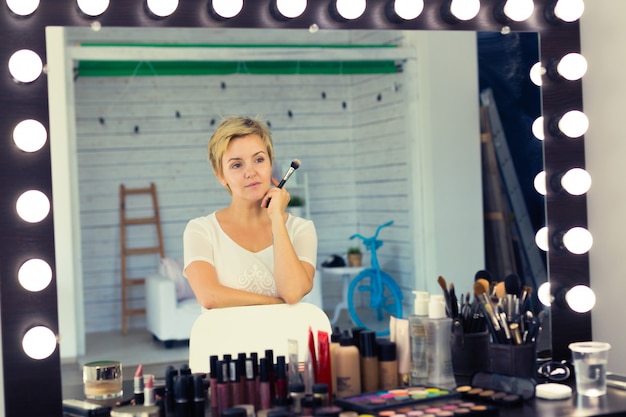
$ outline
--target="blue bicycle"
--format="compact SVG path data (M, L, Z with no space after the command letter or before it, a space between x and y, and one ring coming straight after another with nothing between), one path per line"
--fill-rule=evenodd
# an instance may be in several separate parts
M377 227L375 234L371 237L367 238L359 234L352 235L349 239L360 238L371 254L371 266L363 270L351 281L348 292L348 307L351 318L356 325L375 332L377 336L384 336L389 335L389 317L393 315L397 318L402 318L402 300L403 296L400 288L394 279L388 274L381 270L377 257L377 249L383 245L383 241L377 239L380 229L393 225L392 220Z

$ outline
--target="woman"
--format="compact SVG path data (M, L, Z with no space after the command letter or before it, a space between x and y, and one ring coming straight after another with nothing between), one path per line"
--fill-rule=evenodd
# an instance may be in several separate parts
M207 309L236 306L285 303L297 303L312 289L317 253L317 235L312 221L293 216L285 212L290 197L285 188L271 187L279 183L272 176L273 154L273 144L268 128L259 120L236 116L224 119L210 139L208 146L209 159L216 177L232 196L230 205L207 216L196 218L189 222L184 233L185 274L200 304Z

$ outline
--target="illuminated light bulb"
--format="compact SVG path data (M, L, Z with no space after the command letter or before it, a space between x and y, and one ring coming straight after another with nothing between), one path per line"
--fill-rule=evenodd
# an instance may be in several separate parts
M16 81L24 83L29 83L35 81L41 74L43 70L43 64L39 55L32 50L24 49L15 52L10 58L8 64L9 72Z
M47 288L52 280L52 271L50 265L42 259L30 259L21 266L18 272L18 280L25 289L32 292L37 292Z
M336 0L336 9L340 16L347 20L353 20L358 18L365 12L366 6L366 0Z
M519 22L527 20L531 16L534 11L534 4L533 0L508 0L504 6L503 10L506 16L512 20Z
M22 340L22 348L27 355L33 359L40 360L48 358L55 351L57 344L57 339L53 332L48 328L44 326L36 326L27 331Z
M544 117L540 116L533 122L532 127L532 131L535 137L540 140L544 140L545 139L544 128Z
M581 79L585 74L587 70L587 62L585 58L580 54L576 53L569 53L562 58L557 65L557 72L564 78L568 80L573 81Z
M77 0L77 4L81 12L88 16L93 16L91 17L99 16L105 12L108 8L111 0Z
M178 6L179 2L178 0L147 0L146 4L151 13L159 17L165 17L169 16L175 12Z
M582 15L584 11L584 4L583 0L558 0L555 6L554 11L555 16L562 20L566 22L573 22L579 19Z
M590 189L591 185L591 177L587 171L581 168L572 168L563 175L561 179L561 185L565 191L572 195L581 195L586 193Z
M585 134L589 126L589 121L587 117L583 112L577 110L573 110L564 114L561 118L558 123L558 127L561 132L565 135L571 138L576 138L580 137Z
M544 306L549 307L550 307L553 299L553 297L550 293L550 284L549 282L545 282L539 286L537 294L539 300Z
M394 10L397 15L401 18L405 20L412 20L418 17L422 13L424 6L423 0L394 0Z
M10 10L15 14L21 16L28 16L35 12L39 6L40 2L39 0L7 0L6 3Z
M547 194L546 181L546 175L545 171L542 171L536 175L534 179L534 187L536 191L540 194L545 196Z
M545 72L545 68L542 67L540 62L537 62L532 66L529 74L530 76L531 81L537 86L542 86L542 76Z
M590 232L586 229L582 227L575 227L568 230L563 236L563 244L567 250L574 254L578 254L578 255L587 253L591 248L593 244L593 238Z
M535 242L538 247L544 252L548 252L549 248L548 239L548 228L544 226L536 232L535 238Z
M284 17L289 18L294 18L298 17L303 14L306 9L307 5L307 0L276 0L276 6L278 10Z
M47 140L47 132L44 126L38 121L31 119L20 121L13 131L13 139L18 148L26 152L35 152L41 149L45 144Z
M18 199L16 203L16 209L19 216L24 220L30 223L37 223L46 218L50 211L50 201L46 195L40 191L34 190L30 190L23 193Z
M240 13L243 8L243 0L212 0L212 7L214 12L221 17L227 19L232 18L236 16Z
M473 19L477 15L480 10L480 0L451 0L450 11L458 20L465 21Z
M577 285L568 290L565 294L565 299L569 307L574 311L580 313L585 313L590 311L594 306L596 301L596 297L594 291L587 286L583 285Z

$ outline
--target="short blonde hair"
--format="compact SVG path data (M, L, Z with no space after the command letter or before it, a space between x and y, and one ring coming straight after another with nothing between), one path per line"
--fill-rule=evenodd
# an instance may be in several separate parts
M266 148L270 162L273 164L274 158L273 141L269 129L265 123L259 120L243 116L231 116L223 119L212 135L208 143L208 157L215 174L219 176L223 176L222 158L232 140L245 136L252 135L256 135L260 136Z

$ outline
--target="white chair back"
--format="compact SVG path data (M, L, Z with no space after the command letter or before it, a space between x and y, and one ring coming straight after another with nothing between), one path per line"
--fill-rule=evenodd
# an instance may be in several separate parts
M205 310L195 321L190 334L189 365L193 373L208 373L210 369L210 355L217 355L221 358L225 354L230 354L236 357L238 353L257 353L262 358L266 349L272 349L275 357L283 355L289 360L288 340L297 340L300 362L305 361L308 348L309 328L311 328L317 344L318 331L325 331L330 336L332 328L328 317L319 307L309 303L301 302L293 305L284 304L234 307Z

